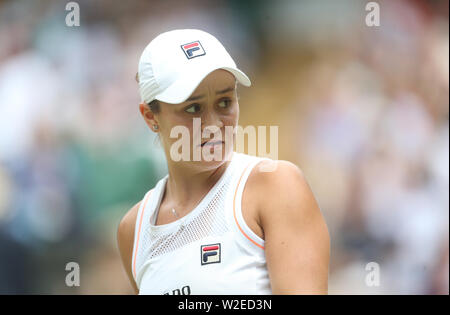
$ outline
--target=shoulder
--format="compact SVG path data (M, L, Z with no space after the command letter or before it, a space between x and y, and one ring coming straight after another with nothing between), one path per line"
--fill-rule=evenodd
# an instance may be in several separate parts
M122 218L119 224L117 234L118 238L125 238L131 235L134 239L134 233L136 221L140 206L143 202L143 206L145 207L147 202L150 198L151 195L154 191L156 186L151 189L145 195L142 200L135 204L132 208L128 210Z
M272 193L278 191L286 191L295 190L307 184L302 171L299 167L290 161L280 160L263 160L254 167L251 172L248 180L250 184L261 193Z
M119 243L119 247L121 247L127 243L133 243L134 239L134 233L136 220L138 212L140 206L142 201L141 201L136 204L129 210L127 212L122 218L119 224L117 234L117 238Z
M123 247L132 247L134 242L135 227L139 209L142 203L145 208L146 204L154 190L153 187L144 197L142 200L135 204L132 208L128 210L122 218L118 226L117 235L117 239L119 243L120 250L122 251Z
M248 181L249 188L254 194L258 196L257 203L258 212L260 216L271 217L278 214L287 215L296 215L292 211L297 212L302 211L305 216L310 212L318 209L315 199L302 170L292 162L283 160L264 160L257 164L251 172Z

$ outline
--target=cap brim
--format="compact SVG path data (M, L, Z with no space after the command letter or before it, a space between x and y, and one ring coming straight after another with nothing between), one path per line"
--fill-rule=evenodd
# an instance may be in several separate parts
M173 104L178 104L183 102L187 100L206 76L207 76L212 72L216 70L221 69L226 70L233 74L239 83L247 87L251 86L251 82L249 78L240 70L236 68L218 66L216 67L212 67L202 71L198 70L183 74L171 85L161 93L155 96L155 100L156 99L163 102Z

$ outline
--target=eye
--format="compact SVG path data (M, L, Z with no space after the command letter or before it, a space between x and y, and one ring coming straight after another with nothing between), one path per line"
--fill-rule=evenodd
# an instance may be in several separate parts
M187 112L192 114L195 113L196 113L200 111L200 105L196 103L194 104L192 104L184 110Z
M218 104L218 106L222 108L226 108L230 106L231 102L231 100L229 99L225 99L221 100Z

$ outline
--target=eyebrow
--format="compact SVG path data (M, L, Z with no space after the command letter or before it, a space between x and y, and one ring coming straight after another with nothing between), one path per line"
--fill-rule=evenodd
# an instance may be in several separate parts
M228 92L236 90L234 86L231 86L219 91L216 91L215 95L219 94L223 94ZM187 99L185 102L192 101L194 101L202 98L206 96L204 95L199 95L197 96L193 96Z

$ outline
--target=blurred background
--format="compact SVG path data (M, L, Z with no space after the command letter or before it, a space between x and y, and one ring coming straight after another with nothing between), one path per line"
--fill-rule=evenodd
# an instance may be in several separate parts
M35 0L0 0L0 293L79 294L127 294L132 292L120 260L116 242L116 232L120 219L166 173L165 158L159 145L138 112L139 96L135 75L141 51L159 33L176 28L200 28L215 35L252 80L252 88L240 88L240 125L279 125L279 159L292 161L302 169L319 203L329 227L332 243L329 294L449 294L449 26L448 1L380 1L380 27L368 27L365 22L367 1L288 1L239 0L207 1L159 1L79 0L80 27L66 27L66 1ZM81 266L80 287L66 287L67 262L76 262ZM380 286L366 286L366 266L371 261L380 265Z

